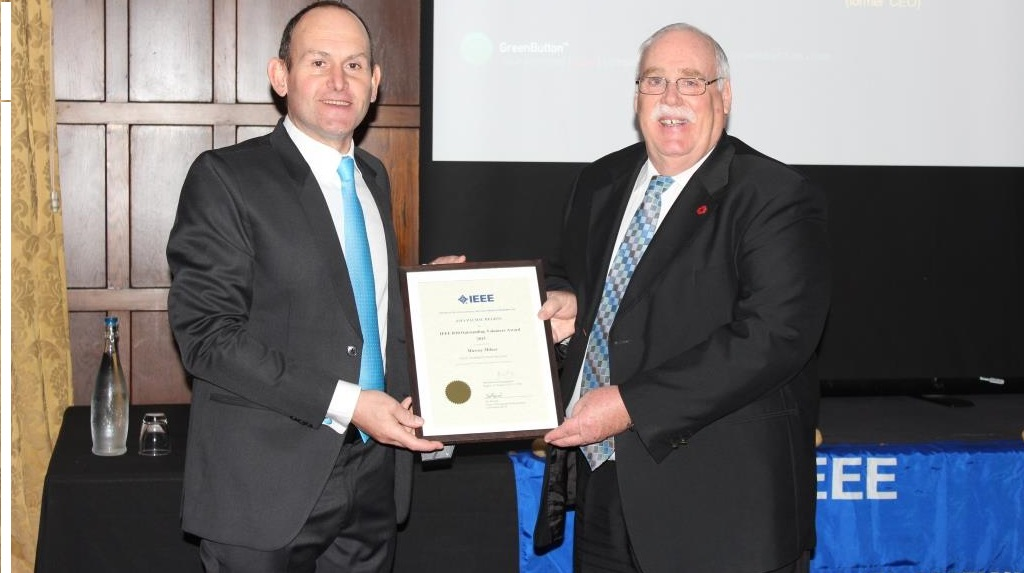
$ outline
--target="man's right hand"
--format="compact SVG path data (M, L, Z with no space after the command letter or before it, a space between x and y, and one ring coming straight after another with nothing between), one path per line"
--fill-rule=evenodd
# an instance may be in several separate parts
M465 255L445 255L435 258L427 264L435 265L436 264L456 264L463 263L467 260Z
M370 390L362 390L357 401L351 422L347 431L357 428L370 436L378 443L400 447L413 451L422 452L438 451L445 445L439 441L427 440L415 436L415 429L423 426L424 420L411 411L411 398L407 397L400 403L385 392Z

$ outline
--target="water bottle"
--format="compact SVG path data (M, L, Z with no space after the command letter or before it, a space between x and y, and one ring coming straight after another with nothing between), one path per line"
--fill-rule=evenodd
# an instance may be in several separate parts
M97 374L91 402L91 413L92 453L102 456L117 456L125 453L128 433L129 399L129 388L118 356L118 317L105 317L105 349Z

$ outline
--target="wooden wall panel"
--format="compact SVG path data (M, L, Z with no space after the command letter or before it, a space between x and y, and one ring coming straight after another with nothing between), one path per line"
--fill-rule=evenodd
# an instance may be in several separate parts
M105 195L105 126L93 125L60 125L57 130L62 208L64 218L65 254L67 265L67 280L69 288L104 288L106 277L105 266L106 254Z
M234 0L214 0L213 16L214 20L213 47L214 51L213 68L214 102L219 103L234 103L236 99L236 78L237 60L236 47L237 25L237 7ZM215 142L219 134L215 131Z
M419 203L418 183L419 179L419 130L398 128L374 128L367 131L359 146L381 158L388 171L392 189L393 219L398 236L400 263L404 265L418 265Z
M128 102L129 62L129 50L128 45L129 29L128 8L129 0L106 0L105 21L106 65L105 71L106 87L106 102ZM55 61L55 67L59 73L61 64ZM74 72L73 68L67 71ZM113 113L112 118L117 116Z
M104 0L53 0L53 58L67 68L75 71L70 74L56 74L54 78L55 97L60 100L101 101L105 96L104 67Z
M103 350L101 342L103 331L103 318L106 313L92 312L70 312L69 317L69 329L71 345L73 394L73 403L77 405L88 405Z
M238 126L236 132L236 142L241 142L256 137L268 134L274 129L274 126Z
M170 287L170 276L166 260L165 248L174 217L182 183L193 160L202 152L212 147L212 129L205 126L134 126L131 130L131 213L130 217L131 239L131 286L141 288Z
M382 80L379 92L378 105L419 105L420 47L420 10L417 2L415 11L408 8L409 0L350 0L350 4L366 22L372 35L376 58L382 69Z
M212 0L131 0L129 7L129 101L212 101L213 36L212 31Z
M130 154L129 129L126 124L108 124L106 131L107 169L106 194L107 258L106 257L107 289L126 289L130 287L129 279L130 195L129 158ZM116 305L111 307L122 308Z
M267 66L270 59L277 56L282 32L285 25L291 17L309 2L308 0L281 0L273 2L262 0L238 0L237 7L238 30L237 35L237 102L269 103L273 100L267 74Z
M131 351L133 360L132 383L132 402L138 404L159 404L188 402L190 395L190 390L169 325L166 312L132 312L132 328Z

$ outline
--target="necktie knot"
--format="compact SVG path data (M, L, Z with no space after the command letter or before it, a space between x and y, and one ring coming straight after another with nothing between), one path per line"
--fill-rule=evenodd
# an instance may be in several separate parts
M343 156L340 164L337 170L342 181L343 182L354 182L354 162L352 156Z
M659 175L652 177L647 190L647 195L655 197L660 201L661 196L671 185L674 181L672 177Z

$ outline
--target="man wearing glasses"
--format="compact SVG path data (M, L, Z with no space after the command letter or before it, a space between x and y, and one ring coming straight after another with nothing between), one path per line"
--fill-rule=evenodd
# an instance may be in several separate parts
M569 202L558 258L550 264L549 297L539 317L552 320L554 338L567 345L561 386L568 406L566 421L544 438L551 445L545 509L537 525L538 544L559 536L560 502L576 508L574 570L661 573L724 571L746 573L806 571L814 539L815 469L814 436L818 407L815 353L830 301L824 194L798 172L758 152L725 132L733 97L726 54L714 39L688 24L672 24L654 33L641 47L634 106L643 141L603 157L581 170Z

